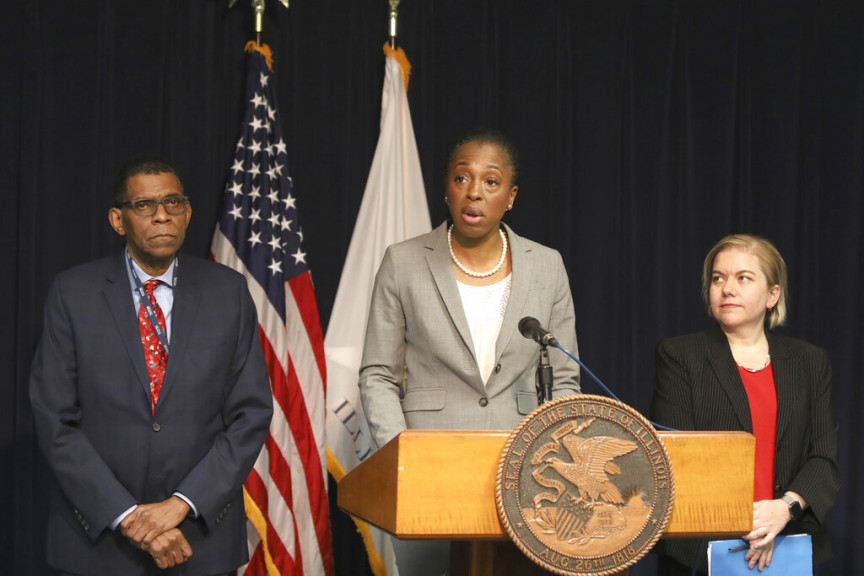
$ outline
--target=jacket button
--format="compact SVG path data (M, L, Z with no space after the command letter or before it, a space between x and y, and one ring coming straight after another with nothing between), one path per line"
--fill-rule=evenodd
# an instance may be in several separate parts
M159 432L161 429L161 427L159 423L158 422L154 422L152 426L153 431L155 432Z
M482 397L479 401L479 405L482 407L486 407L488 404L488 400L486 397Z
M495 373L499 373L501 369L501 365L499 362L495 367L494 369Z

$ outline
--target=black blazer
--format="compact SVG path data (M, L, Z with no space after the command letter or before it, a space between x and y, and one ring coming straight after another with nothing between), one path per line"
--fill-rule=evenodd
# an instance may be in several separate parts
M837 442L837 425L834 419L831 400L831 363L825 351L799 339L767 333L777 395L777 427L775 453L773 497L778 498L790 490L800 494L809 505L802 518L787 525L783 533L809 533L813 536L814 563L830 559L830 545L822 528L825 516L834 503L839 487L839 470L836 462ZM752 431L749 402L726 337L719 327L705 332L663 340L657 345L655 384L650 416L655 422L680 430ZM698 553L702 571L707 569L704 543L690 540L662 541L657 551L669 555L689 566Z

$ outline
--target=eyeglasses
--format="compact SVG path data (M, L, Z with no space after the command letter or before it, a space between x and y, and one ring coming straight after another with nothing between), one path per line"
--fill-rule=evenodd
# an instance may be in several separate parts
M160 200L151 198L143 198L120 203L116 208L122 208L130 205L135 216L140 217L148 217L155 214L160 204L164 207L166 213L170 215L180 215L186 212L188 200L188 196L178 196L168 196Z

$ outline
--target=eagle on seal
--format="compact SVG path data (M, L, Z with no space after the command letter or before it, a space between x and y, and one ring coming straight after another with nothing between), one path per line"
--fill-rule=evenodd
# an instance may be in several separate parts
M625 504L620 492L610 480L608 474L621 474L621 469L611 460L636 450L636 442L616 438L603 436L588 438L579 437L577 433L592 423L590 421L562 439L562 443L569 453L573 462L569 464L556 457L546 459L546 463L565 479L577 487L580 495L584 500L591 502L604 501L611 504Z

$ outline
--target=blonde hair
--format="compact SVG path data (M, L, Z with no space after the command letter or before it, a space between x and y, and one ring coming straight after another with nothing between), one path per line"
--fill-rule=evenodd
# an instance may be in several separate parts
M721 252L728 249L737 249L756 256L760 263L761 269L766 278L769 288L776 285L780 287L780 296L775 306L768 310L766 317L770 329L785 324L787 313L787 270L785 262L777 249L770 241L754 235L744 234L733 234L725 237L715 244L706 257L703 265L702 282L702 297L710 312L710 305L709 290L712 282L715 258Z

